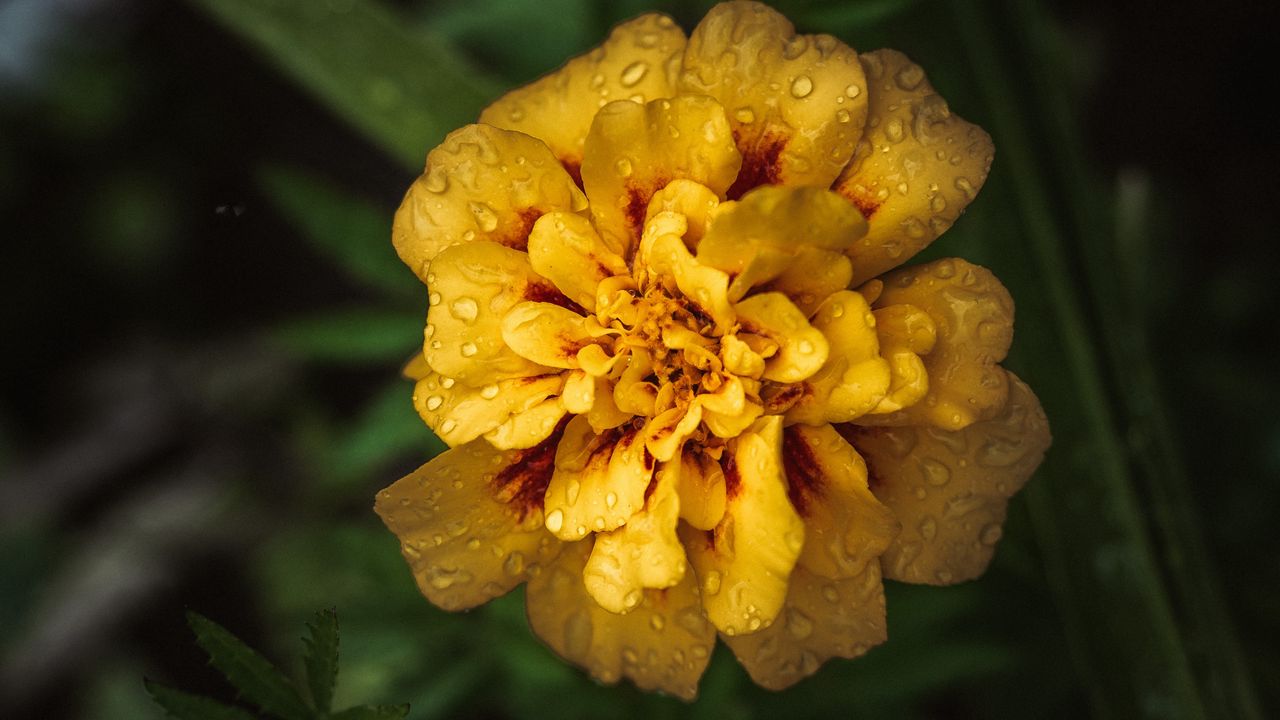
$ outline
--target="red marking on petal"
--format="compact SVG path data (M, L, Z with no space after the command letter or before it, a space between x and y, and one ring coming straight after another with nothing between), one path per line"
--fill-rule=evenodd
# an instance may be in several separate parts
M778 184L781 179L780 156L787 143L787 139L780 135L768 132L759 137L752 148L744 148L739 132L735 129L734 138L742 156L742 166L734 182L727 192L728 200L738 200L748 191L758 186Z
M564 157L566 158L560 158L560 162L580 190L584 189L581 173L581 160L579 159Z
M783 438L783 466L788 488L788 496L793 506L802 517L807 517L809 507L814 500L819 500L825 484L825 480L822 469L812 449L793 426L784 429Z
M862 426L851 423L840 423L831 425L863 458L866 465L868 484L869 489L874 493L883 483L881 475L877 471L873 464L873 457L857 449L860 440L878 435L887 432L888 428Z
M521 451L514 456L513 461L494 476L492 486L499 499L505 499L519 510L521 521L533 512L542 510L547 487L553 473L556 450L568 420L562 420L556 429L550 436L534 447Z
M732 500L741 492L741 477L733 453L725 453L721 460L721 467L725 480L726 500Z
M523 297L527 300L535 302L543 302L553 304L569 310L584 317L588 314L582 307L568 298L553 285L538 283L529 283L524 290Z

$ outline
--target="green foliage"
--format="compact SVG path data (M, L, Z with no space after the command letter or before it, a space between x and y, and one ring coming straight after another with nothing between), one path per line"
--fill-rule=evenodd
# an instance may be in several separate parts
M333 713L331 703L338 673L338 619L334 610L321 610L307 624L308 636L304 638L306 679L311 701L307 702L294 684L269 661L220 625L195 612L188 612L187 619L199 646L208 654L211 664L221 672L244 699L255 705L270 717L285 720L394 720L407 717L409 705L364 705ZM156 703L176 720L250 720L255 716L241 708L148 681L143 684Z

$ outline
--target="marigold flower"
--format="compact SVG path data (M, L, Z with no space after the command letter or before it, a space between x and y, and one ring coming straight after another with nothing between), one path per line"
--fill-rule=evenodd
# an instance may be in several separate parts
M499 100L433 150L395 217L395 249L431 291L423 354L408 367L418 413L451 448L379 494L375 508L396 536L424 595L448 611L471 608L524 584L531 628L556 652L608 684L626 676L639 686L692 699L718 634L761 686L781 689L812 673L829 657L856 657L887 638L882 578L945 586L982 573L1000 536L1008 499L1029 478L1050 442L1046 419L1029 387L1001 367L1012 337L1013 300L989 271L955 258L894 270L948 228L983 185L994 153L988 134L951 113L918 66L894 50L858 53L830 35L797 35L785 17L757 2L730 2L715 7L688 37L667 17L649 14L616 27L603 46Z

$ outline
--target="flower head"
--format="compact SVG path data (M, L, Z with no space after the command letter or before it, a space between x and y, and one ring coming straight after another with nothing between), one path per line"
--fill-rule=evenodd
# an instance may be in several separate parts
M379 494L376 509L397 537L424 595L446 610L469 609L525 583L530 625L556 652L608 683L625 676L640 686L692 698L718 633L758 683L786 688L834 656L856 657L887 637L882 578L945 585L979 576L999 539L1007 501L1038 465L1049 440L1045 418L1028 386L1000 367L1012 337L1013 302L989 271L954 258L895 270L953 223L984 182L994 152L986 132L952 114L917 65L893 50L857 53L833 37L797 35L784 17L759 3L731 2L716 6L688 37L665 16L647 15L617 27L602 47L503 97L433 150L395 218L395 248L431 291L423 354L409 366L417 411L451 449Z

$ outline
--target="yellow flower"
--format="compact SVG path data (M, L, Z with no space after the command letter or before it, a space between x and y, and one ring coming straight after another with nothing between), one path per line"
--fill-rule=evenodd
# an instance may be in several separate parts
M999 365L1010 346L1014 303L991 272L955 258L894 270L948 228L983 184L994 153L988 134L951 113L918 66L894 50L857 53L830 35L797 35L787 19L759 3L733 2L716 6L688 37L664 15L646 15L617 27L602 47L503 97L433 150L395 218L394 246L431 292L423 354L408 367L419 414L451 449L378 494L376 510L396 535L424 595L442 608L462 611L528 583L526 601L532 629L558 653L608 684L626 676L637 685L692 699L718 634L761 686L783 688L814 672L828 657L856 657L887 638L882 578L944 586L982 574L1000 537L1007 501L1036 469L1049 442L1047 423L1033 392Z

